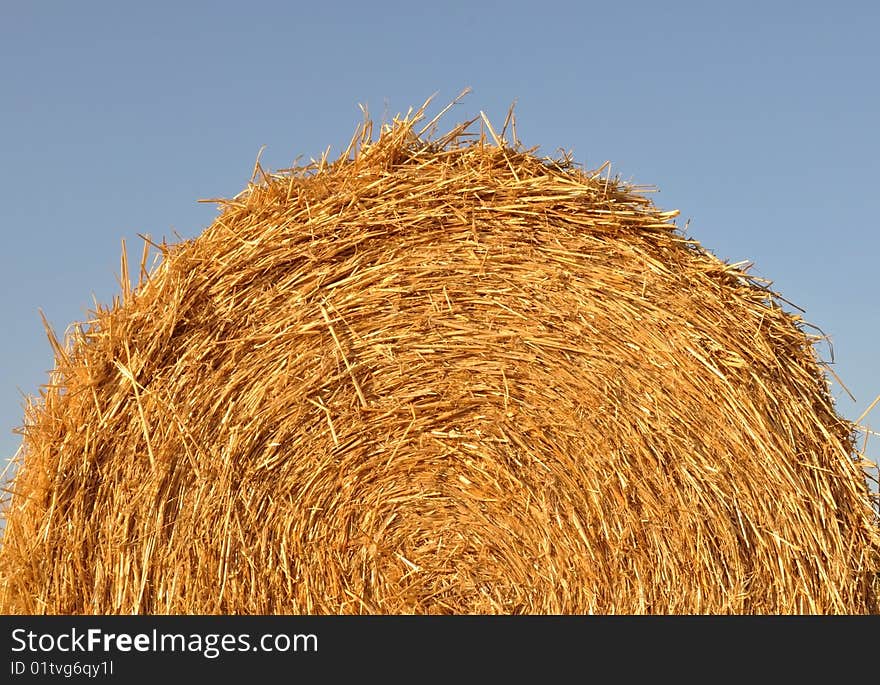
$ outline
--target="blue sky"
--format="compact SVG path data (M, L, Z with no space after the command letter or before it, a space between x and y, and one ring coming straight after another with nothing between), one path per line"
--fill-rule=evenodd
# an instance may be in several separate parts
M34 394L53 363L37 310L41 307L58 333L85 316L93 295L106 304L118 290L120 240L137 246L139 232L166 238L197 236L217 212L197 199L233 195L246 184L261 146L265 168L281 168L346 144L365 104L377 118L405 110L437 92L437 103L448 102L466 85L474 92L445 118L448 126L482 111L499 123L515 99L520 140L547 155L562 147L588 167L609 160L621 178L658 187L657 205L680 209L689 234L724 260L755 262L754 274L767 278L833 340L836 371L857 399L853 403L835 382L839 412L854 420L880 392L880 305L877 203L880 174L880 40L880 4L869 2L610 3L606 2L297 3L95 2L0 2L0 279L5 335L0 336L0 457L12 456L21 440L11 430L22 422L22 393ZM869 442L869 456L880 456L880 436ZM880 430L880 407L865 420Z

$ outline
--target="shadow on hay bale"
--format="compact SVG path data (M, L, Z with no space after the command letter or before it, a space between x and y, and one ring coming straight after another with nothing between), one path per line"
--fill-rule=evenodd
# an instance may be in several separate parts
M876 612L879 534L851 425L836 414L810 338L767 288L679 234L669 213L617 180L507 144L485 120L477 136L470 121L433 140L417 129L425 108L386 127L375 142L367 121L341 158L255 179L196 240L161 246L162 260L139 284L56 345L56 367L38 402L31 404L0 557L0 610L6 613L569 613Z

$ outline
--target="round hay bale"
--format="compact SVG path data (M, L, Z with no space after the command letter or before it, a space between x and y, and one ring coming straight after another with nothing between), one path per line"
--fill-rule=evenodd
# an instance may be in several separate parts
M670 212L660 211L635 187L507 143L492 132L474 136L471 121L431 140L416 131L423 110L384 127L375 142L367 122L340 159L255 178L197 239L161 247L162 261L139 284L56 344L56 366L50 382L30 407L0 555L0 609L5 613L850 613L878 611L878 524L850 424L837 415L811 338L769 289L680 234Z

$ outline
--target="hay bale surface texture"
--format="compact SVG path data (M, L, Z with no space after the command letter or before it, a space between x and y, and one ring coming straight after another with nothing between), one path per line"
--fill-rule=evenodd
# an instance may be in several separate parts
M424 108L384 126L375 140L367 121L339 160L259 176L194 240L163 246L155 268L56 346L56 369L30 408L0 556L0 609L7 613L778 613L877 612L878 526L850 423L837 416L811 337L767 288L686 238L638 189L563 161L543 159L473 120L442 136L420 130Z

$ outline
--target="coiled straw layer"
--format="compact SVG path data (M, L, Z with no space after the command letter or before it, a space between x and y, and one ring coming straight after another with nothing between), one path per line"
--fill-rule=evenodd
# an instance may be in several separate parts
M479 136L470 121L442 136L426 137L422 109L383 127L376 141L367 121L340 159L256 177L197 239L161 247L161 262L119 298L57 344L52 380L30 407L0 555L0 610L9 613L854 613L878 611L878 526L850 423L837 416L810 336L768 288L679 234L671 212L660 211L635 187L507 143L484 119Z

